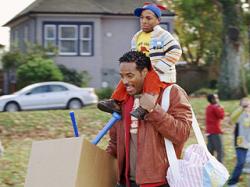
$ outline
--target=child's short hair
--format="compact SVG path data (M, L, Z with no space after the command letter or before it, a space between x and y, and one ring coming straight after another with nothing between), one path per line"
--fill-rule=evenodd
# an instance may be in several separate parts
M213 99L215 99L215 95L213 94L208 94L207 97L207 101L210 103L212 103Z

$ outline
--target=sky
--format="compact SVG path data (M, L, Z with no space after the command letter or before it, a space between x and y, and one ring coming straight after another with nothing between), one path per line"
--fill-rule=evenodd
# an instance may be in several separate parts
M2 25L3 25L13 18L14 16L20 12L29 5L36 0L0 0L0 44L2 44L6 46L7 48L9 45L9 28L7 27L2 27Z

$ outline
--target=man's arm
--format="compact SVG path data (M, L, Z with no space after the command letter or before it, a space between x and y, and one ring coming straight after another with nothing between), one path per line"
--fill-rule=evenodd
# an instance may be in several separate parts
M192 116L191 107L186 94L179 86L174 85L171 89L170 96L170 104L169 109L166 113L159 104L149 113L149 114L145 116L145 120L152 124L158 132L171 141L175 144L179 144L184 142L188 139L190 132L192 121Z
M223 107L222 107L219 105L215 106L214 108L216 115L219 119L223 119L224 117L224 111Z

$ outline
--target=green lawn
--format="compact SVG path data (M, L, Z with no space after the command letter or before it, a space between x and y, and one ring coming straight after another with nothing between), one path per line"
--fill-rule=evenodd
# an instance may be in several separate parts
M11 186L18 187L23 187L28 163L30 150L32 141L68 137L73 137L74 135L68 110L52 110L50 111L35 111L29 112L7 113L0 113L0 138L5 148L5 154L0 160L0 186L3 187ZM110 115L104 113L97 110L95 106L89 106L75 112L79 128L79 133L87 139L91 141L103 126L109 119ZM232 142L232 137L233 127L224 123L223 126L224 132L225 160L225 166L229 169L230 173L235 163L235 155ZM204 110L207 103L205 98L193 98L191 101L202 129L204 131ZM239 101L230 101L225 102L221 102L228 114L234 110L238 105ZM107 145L107 136L97 145L103 148ZM239 186L246 187L247 176L243 175L242 181ZM194 135L192 133L187 144L195 143Z

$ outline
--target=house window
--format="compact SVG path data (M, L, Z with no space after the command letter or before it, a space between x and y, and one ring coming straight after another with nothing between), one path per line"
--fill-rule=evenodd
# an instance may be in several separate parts
M60 25L59 28L59 54L64 55L77 55L77 26L67 25Z
M56 26L54 25L45 25L44 34L44 47L49 48L47 47L56 46Z
M92 43L91 39L92 37L91 35L92 31L91 30L91 26L81 26L80 35L80 48L81 52L80 50L81 55L90 55L91 53L91 41Z
M44 47L49 47L47 46L52 45L58 47L58 49L59 55L63 55L76 56L76 55L87 56L93 55L93 24L91 23L79 22L70 23L66 22L45 22L44 25L44 34L43 39Z

